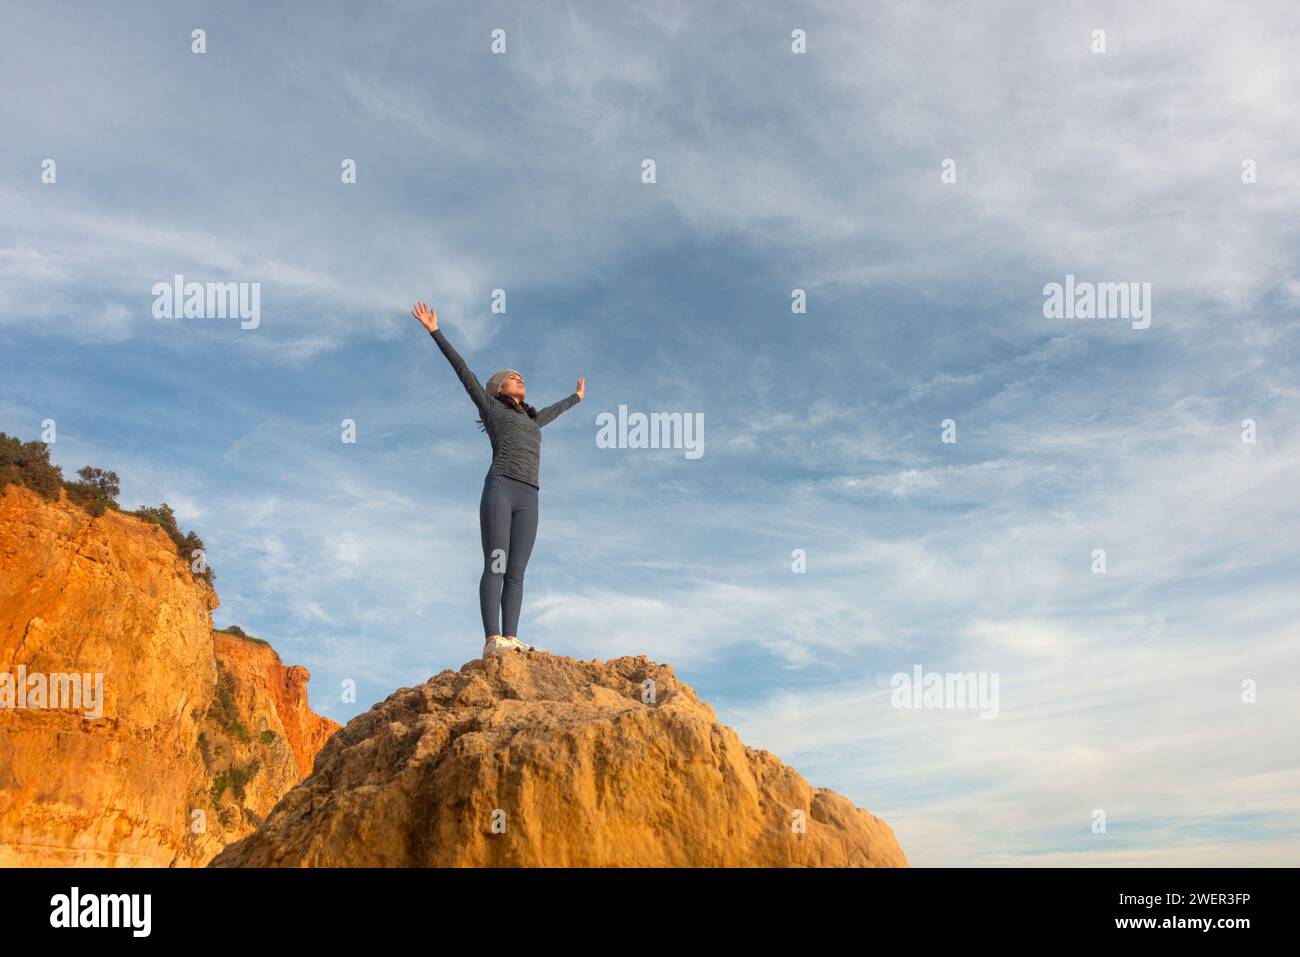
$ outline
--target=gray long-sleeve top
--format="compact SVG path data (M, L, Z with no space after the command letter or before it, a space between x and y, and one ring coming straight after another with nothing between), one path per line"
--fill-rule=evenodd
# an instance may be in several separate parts
M535 420L522 409L503 403L495 397L488 397L482 385L439 328L430 333L450 363L478 410L492 443L493 459L487 475L502 475L525 482L537 488L540 456L541 428L581 400L575 392L558 402L539 410Z

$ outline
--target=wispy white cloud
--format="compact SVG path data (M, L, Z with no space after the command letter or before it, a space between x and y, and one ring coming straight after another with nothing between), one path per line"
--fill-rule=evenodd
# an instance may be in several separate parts
M916 864L1278 863L1294 855L1295 776L1294 541L1300 540L1295 234L1300 188L1285 171L1296 150L1297 23L1288 3L1257 2L1233 12L1210 4L991 6L961 17L935 4L811 8L747 5L743 19L681 3L511 11L509 55L494 58L474 20L437 15L454 54L423 62L392 59L390 36L427 34L431 15L418 4L388 3L390 35L325 6L308 29L286 31L272 10L212 11L213 36L275 38L276 57L245 56L227 41L201 62L169 34L90 9L76 25L17 11L0 81L17 90L55 48L94 35L43 89L0 106L8 139L30 147L1 158L0 427L28 438L47 415L60 421L59 462L117 468L126 504L171 502L207 541L223 603L218 621L243 625L313 671L312 704L342 721L389 692L479 653L477 489L490 452L459 383L405 310L426 298L475 370L527 366L530 398L557 398L585 373L589 399L545 432L540 533L524 590L526 638L576 658L642 654L672 662L744 737L887 819ZM264 283L262 327L229 336L149 317L150 286L176 272ZM1001 673L1000 717L889 709L887 675L915 664ZM1047 323L1041 286L1065 275L1154 283L1153 326ZM703 412L706 455L596 448L594 414L618 407ZM203 117L180 140L149 117L187 115L199 103ZM40 185L31 156L58 156L60 183ZM1239 681L1257 675L1260 704L1240 704ZM808 30L809 55L788 53L792 26ZM1090 31L1105 26L1109 53L1089 55ZM790 314L791 289L809 291L809 314ZM335 700L346 679L360 682L357 705ZM1108 835L1089 832L1094 808L1108 811ZM1242 159L1258 161L1259 183L1240 183ZM358 183L338 181L343 158L358 161ZM344 417L359 423L358 444L339 441ZM939 182L942 159L957 160L958 183ZM496 288L508 292L507 316L488 311ZM644 158L657 161L658 183L639 181ZM1244 418L1257 420L1257 443L1240 441ZM940 442L945 418L957 421L957 444Z

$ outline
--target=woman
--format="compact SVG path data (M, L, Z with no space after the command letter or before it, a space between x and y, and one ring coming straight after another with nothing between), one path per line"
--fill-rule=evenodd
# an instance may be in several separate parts
M490 435L494 458L485 478L479 511L484 564L479 590L481 614L485 633L484 658L503 650L534 651L533 647L519 640L516 635L522 600L523 575L535 540L538 517L538 474L541 428L585 397L585 378L578 379L575 393L539 411L525 402L525 385L522 376L512 368L495 372L484 387L440 331L435 311L423 302L416 302L411 314L427 329L452 366L479 411L481 428Z

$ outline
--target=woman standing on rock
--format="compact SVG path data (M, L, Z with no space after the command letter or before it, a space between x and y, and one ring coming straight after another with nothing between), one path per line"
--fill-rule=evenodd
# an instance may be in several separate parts
M575 393L539 411L525 402L525 381L515 369L495 371L484 387L439 329L436 312L423 302L416 302L411 314L427 329L452 366L478 410L480 427L489 434L494 455L484 483L479 512L484 565L479 591L481 615L486 636L483 657L505 650L536 651L516 636L521 607L524 572L535 540L538 520L538 470L540 455L541 428L585 397L585 378L578 379Z

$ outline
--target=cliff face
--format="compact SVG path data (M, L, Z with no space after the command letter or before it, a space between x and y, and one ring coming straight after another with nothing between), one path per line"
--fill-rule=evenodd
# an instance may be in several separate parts
M284 741L296 771L292 783L296 784L310 773L315 756L328 738L340 727L338 723L315 714L308 706L307 685L311 674L302 666L285 666L270 645L220 632L212 632L218 666L229 675L237 692L234 696L237 712L251 731L264 735L268 730ZM279 790L276 799L284 793L285 789Z
M162 528L112 510L96 518L65 499L48 503L29 490L11 484L0 492L0 704L8 691L11 699L0 711L0 866L191 866L204 864L227 843L249 833L310 767L317 748L339 725L315 715L306 707L306 669L284 667L269 646L211 631L211 612L219 603L210 585L193 576ZM92 689L101 674L102 704L58 709L36 699L33 688L76 674ZM26 676L26 706L15 707L18 679Z
M889 825L830 790L812 787L769 752L746 747L672 671L643 657L587 662L541 653L515 653L467 662L458 672L445 671L419 686L399 690L333 735L320 751L311 775L289 792L258 831L225 849L208 866L908 866Z

